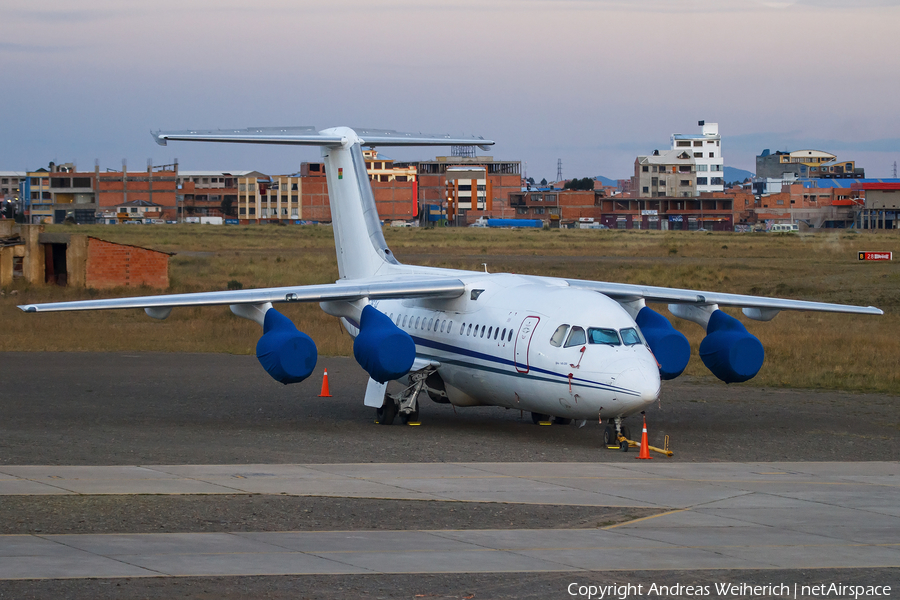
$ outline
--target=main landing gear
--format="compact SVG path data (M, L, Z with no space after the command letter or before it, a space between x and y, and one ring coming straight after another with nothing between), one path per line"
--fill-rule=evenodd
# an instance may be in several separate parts
M376 423L384 425L391 425L399 414L402 424L419 425L419 409L418 396L425 387L425 381L434 369L423 369L409 374L410 385L397 394L386 393L382 407L376 409Z

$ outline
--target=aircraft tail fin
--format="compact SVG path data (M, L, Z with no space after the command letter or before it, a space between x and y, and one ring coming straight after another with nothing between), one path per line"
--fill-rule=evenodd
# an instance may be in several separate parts
M289 145L313 145L321 147L325 165L339 271L341 279L356 279L368 277L399 264L385 242L361 147L388 146L424 146L473 145L486 150L494 142L480 138L451 138L447 136L424 136L384 130L353 130L344 126L316 132L313 128L275 128L232 130L160 132L153 134L158 144L165 145L167 141L198 141L228 143L247 143Z

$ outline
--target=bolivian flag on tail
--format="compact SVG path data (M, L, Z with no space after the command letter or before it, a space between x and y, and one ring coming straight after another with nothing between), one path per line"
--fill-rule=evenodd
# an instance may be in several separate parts
M338 179L342 179L343 175L343 170L342 168L338 168Z

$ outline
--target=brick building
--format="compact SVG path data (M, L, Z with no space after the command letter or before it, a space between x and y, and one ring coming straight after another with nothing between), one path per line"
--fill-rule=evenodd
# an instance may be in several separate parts
M95 223L97 214L106 211L114 211L115 207L129 202L144 201L159 205L165 217L175 219L178 165L147 166L146 171L129 172L124 163L122 171L101 171L97 164L93 172L79 172L72 163L60 165L50 163L49 168L28 172L20 185L20 193L25 202L25 210L31 223L61 223L70 218L81 225Z
M178 221L185 217L202 217L207 216L238 217L238 178L263 174L253 171L244 171L180 171L177 178L178 188L177 202L178 206Z
M510 194L510 200L518 218L541 219L551 222L558 218L562 227L583 219L591 219L613 229L686 230L705 229L719 231L731 231L735 223L735 196L722 192L708 193L698 197L689 198L681 197L629 198L620 195L610 196L603 191L568 191L545 190ZM752 194L743 194L752 199Z
M509 194L520 192L522 188L521 165L520 161L498 161L490 156L440 156L432 160L404 164L417 166L418 182L418 204L423 205L437 205L446 211L451 222L456 222L457 213L461 223L472 223L477 215L467 215L471 210L481 215L510 214Z

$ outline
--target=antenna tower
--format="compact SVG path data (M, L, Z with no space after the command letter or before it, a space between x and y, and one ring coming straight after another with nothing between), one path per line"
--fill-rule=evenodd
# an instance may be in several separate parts
M562 181L562 162L561 158L559 160L558 158L556 182Z
M898 176L898 166L897 161L894 161L893 166L893 178L895 178L895 180Z

